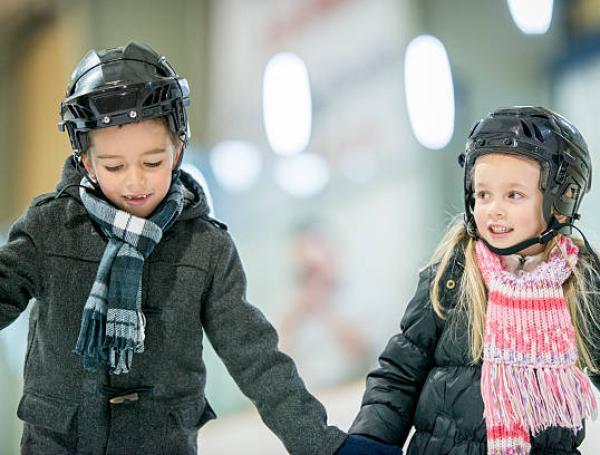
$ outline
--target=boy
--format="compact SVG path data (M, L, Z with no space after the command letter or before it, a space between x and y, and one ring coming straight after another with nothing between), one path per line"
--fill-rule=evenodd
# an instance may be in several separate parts
M224 225L210 218L202 188L179 167L189 136L186 107L189 103L187 82L161 57L149 47L134 42L122 47L89 52L75 69L62 104L60 129L68 132L74 153L66 162L56 193L39 196L11 229L8 243L0 249L0 329L11 323L34 298L25 365L24 392L17 413L24 422L22 454L106 453L115 454L146 453L195 454L198 429L215 415L204 395L206 374L202 356L202 340L204 331L243 392L254 402L264 421L292 454L332 454L348 437L338 428L327 426L324 407L305 389L292 360L277 349L277 334L261 313L245 300L245 276L235 246Z

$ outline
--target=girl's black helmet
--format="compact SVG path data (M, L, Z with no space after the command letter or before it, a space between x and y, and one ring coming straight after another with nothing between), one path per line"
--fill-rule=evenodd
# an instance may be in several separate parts
M531 158L539 162L541 167L540 189L543 194L543 214L547 223L551 223L553 210L568 217L570 224L581 217L577 212L583 196L591 188L592 169L587 144L577 129L564 117L544 107L516 106L496 109L479 121L472 128L467 140L465 153L459 156L459 162L464 168L465 223L470 234L476 237L476 231L473 214L474 201L472 176L475 160L482 155L492 153L503 153Z
M87 132L93 129L125 124L150 118L165 117L171 130L187 145L190 135L186 108L189 104L189 86L185 78L180 77L166 60L148 46L137 42L130 42L124 46L97 51L93 50L87 53L74 70L66 91L66 97L61 103L59 130L68 132L72 147L77 160L88 147Z

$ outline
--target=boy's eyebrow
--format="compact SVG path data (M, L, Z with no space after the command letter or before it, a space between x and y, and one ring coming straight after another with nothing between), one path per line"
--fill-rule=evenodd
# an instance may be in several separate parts
M98 154L95 154L96 158L101 159L107 159L122 158L122 155L99 154ZM142 153L142 155L145 155L158 154L166 152L166 150L161 148L155 148L157 149L152 149Z

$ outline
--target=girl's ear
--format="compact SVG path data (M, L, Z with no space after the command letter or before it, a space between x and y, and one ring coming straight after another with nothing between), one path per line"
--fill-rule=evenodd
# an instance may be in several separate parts
M559 214L554 211L553 210L553 215L559 223L565 223L567 220L567 216L560 214Z

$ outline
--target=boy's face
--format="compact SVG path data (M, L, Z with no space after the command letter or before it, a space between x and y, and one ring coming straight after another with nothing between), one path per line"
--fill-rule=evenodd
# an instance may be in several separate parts
M540 164L533 160L510 155L493 153L481 156L475 161L473 180L475 196L474 217L479 235L495 248L506 248L533 237L539 236L546 226L542 210L543 195L539 188L540 176ZM544 250L544 245L536 244L518 253L524 255L530 255L539 253Z
M115 206L136 216L146 218L151 215L166 195L170 187L173 169L181 152L181 145L176 148L166 127L160 120L147 120L119 126L97 129L89 132L91 144L89 151L82 156L83 164L92 178L97 181L104 194Z

